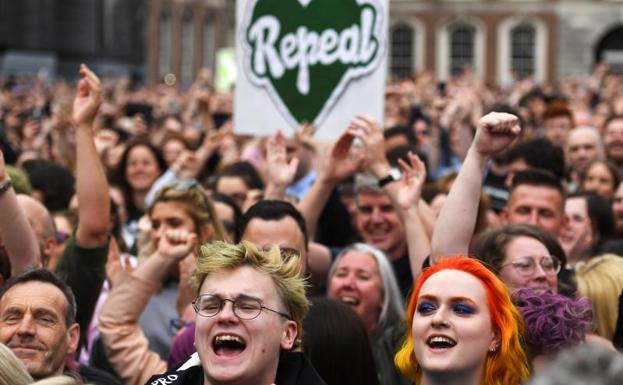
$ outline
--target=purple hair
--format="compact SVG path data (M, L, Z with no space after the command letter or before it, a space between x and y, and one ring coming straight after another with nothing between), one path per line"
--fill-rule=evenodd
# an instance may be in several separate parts
M593 314L591 304L587 298L576 299L553 293L549 290L541 290L537 291L527 288L522 288L513 292L513 301L524 317L526 329L526 341L530 346L531 353L535 355L543 353L555 353L565 348L574 346L585 340L585 334L593 329Z
M193 322L188 326L174 339L170 353L167 362L168 369L174 368L185 362L196 350L194 345L195 337L195 322Z

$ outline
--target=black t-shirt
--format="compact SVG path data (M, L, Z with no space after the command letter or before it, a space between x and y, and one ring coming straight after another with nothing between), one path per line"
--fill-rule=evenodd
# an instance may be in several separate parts
M326 385L319 375L308 360L302 353L294 352L282 352L280 357L275 380L275 385ZM194 354L191 359L177 368L169 371L163 374L152 376L145 385L203 385L204 376L202 367L199 362L197 354Z

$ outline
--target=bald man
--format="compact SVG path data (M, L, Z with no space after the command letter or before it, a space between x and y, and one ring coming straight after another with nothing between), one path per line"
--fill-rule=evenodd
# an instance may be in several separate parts
M62 249L59 246L56 236L56 229L54 221L51 214L43 204L37 200L27 195L19 194L17 198L18 203L28 219L34 232L38 242L42 259L43 265L52 270L55 268L62 253Z
M600 135L596 128L588 126L581 126L573 129L569 134L566 142L565 149L569 171L573 180L577 182L577 177L582 174L593 161L603 159L604 155L604 145Z

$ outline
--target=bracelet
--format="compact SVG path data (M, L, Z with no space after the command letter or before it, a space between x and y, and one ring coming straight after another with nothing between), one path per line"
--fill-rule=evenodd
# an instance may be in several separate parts
M10 179L7 179L7 180L1 183L0 184L0 197L13 186Z

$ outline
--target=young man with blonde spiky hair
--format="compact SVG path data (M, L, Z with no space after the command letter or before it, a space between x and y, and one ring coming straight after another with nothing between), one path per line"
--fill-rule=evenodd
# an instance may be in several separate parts
M196 328L195 337L197 353L178 369L151 378L147 384L195 384L199 385L242 384L325 384L302 353L291 352L301 329L301 322L309 307L305 292L306 283L299 275L299 257L294 255L284 261L279 249L261 250L249 242L244 241L238 245L216 242L202 246L194 277L198 287L197 296L193 304L196 314ZM192 241L176 236L171 242L183 246Z

